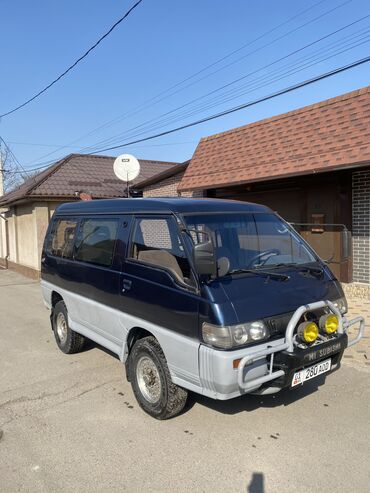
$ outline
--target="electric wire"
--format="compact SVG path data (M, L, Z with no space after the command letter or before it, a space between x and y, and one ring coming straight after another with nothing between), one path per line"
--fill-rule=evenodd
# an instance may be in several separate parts
M26 170L19 161L12 150L3 138L0 135L0 143L3 143L4 147L6 148L8 152L11 156L13 160L16 164L22 171L12 171L12 173L20 173L23 179L27 179L27 173L30 172ZM9 171L3 168L3 172L6 173Z
M225 116L258 104L275 98L313 84L328 78L347 71L364 64L370 62L370 56L368 56L354 61L348 64L336 68L332 70L290 86L287 87L275 92L251 101L244 103L214 114L169 130L129 142L124 142L118 145L98 150L96 153L106 152L138 143L144 142L177 132ZM40 166L29 171L34 171L42 168L46 166Z
M168 92L216 65L235 54L277 30L313 9L328 0L320 0L309 7L299 12L287 20L262 34L256 38L227 54L219 59L181 81L166 89L148 100L132 110L124 114L97 127L86 134L68 143L73 144L102 129L110 126L121 121L127 117L131 117L140 112L153 106L179 92L178 91L158 100L152 104L146 105ZM353 1L354 0L347 0L337 6L328 10L316 17L287 32L258 49L258 51L291 34L311 23L314 22ZM62 147L43 155L28 164L32 164L57 152L63 148ZM211 73L193 83L196 83L215 73ZM256 52L254 51L242 57L243 59ZM228 65L216 71L218 72L228 67ZM238 63L239 59L231 63ZM190 86L187 86L180 90L185 89Z
M114 29L127 18L130 14L143 0L138 0L120 19L113 24L107 32L103 35L81 56L74 62L63 72L59 76L38 92L36 94L17 106L10 110L0 115L0 119L4 117L14 113L29 104L33 101L39 97L64 77L72 70L96 48L105 38L109 36Z
M308 57L301 57L292 64L290 62L273 73L276 77L272 78L270 73L266 74L243 85L242 90L249 86L250 90L238 93L232 97L224 98L221 102L223 103L254 91L276 82L284 78L323 61L333 57L366 42L369 42L369 37L367 34L370 30L366 27L361 29L355 33L357 35L350 34L338 41L334 41L326 46L317 50ZM182 114L179 118L172 118L172 121L165 121L166 124L175 122L182 118L192 116L201 110L205 110L219 105L219 101L214 104L207 104ZM343 45L344 49L338 50L329 56L324 56L328 47L333 49ZM47 166L55 162L53 159L43 162L37 164L39 169ZM359 43L350 43L346 45L343 43L350 38L354 39L358 38ZM129 137L137 137L147 132L142 132ZM256 85L255 82L267 81L265 83ZM94 147L90 147L91 155L94 151ZM314 58L318 52L321 56ZM89 150L89 148L83 148L81 151ZM299 65L300 61L305 61L305 63ZM159 127L152 127L152 131ZM281 71L286 68L289 68L284 72ZM296 66L297 70L291 70ZM311 60L313 63L306 63ZM360 35L365 35L362 39ZM280 78L276 76L280 73Z
M250 77L261 71L297 54L316 44L321 42L358 23L370 17L370 14L359 19L358 19L309 43L298 49L294 50L286 55L275 60L255 70L224 85L198 97L147 121L131 128L108 139L105 139L93 145L82 148L83 151L99 145L108 145L119 139L121 139L127 136L132 137L132 131L143 128L148 131L148 124L152 123L188 106L207 97ZM154 129L157 127L149 127L149 131Z
M265 87L313 66L323 62L352 49L370 41L370 36L367 36L364 40L337 52L329 56L319 58L318 60L313 63L306 63L302 65L296 70L288 70L279 77L269 79L266 83L253 86L248 90L245 90L236 95L223 99L222 104L239 98L243 95L248 94L257 90ZM175 123L189 117L215 107L220 106L219 102L204 105L200 108L188 111L182 114L159 124L151 128L151 131L165 127L171 123ZM149 130L146 130L127 136L131 138L136 137L146 134ZM84 152L87 149L83 149Z

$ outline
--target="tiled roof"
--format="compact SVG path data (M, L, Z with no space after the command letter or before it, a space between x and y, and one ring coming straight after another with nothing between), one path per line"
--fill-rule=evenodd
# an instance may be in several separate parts
M343 167L370 163L370 86L297 110L201 139L179 186L179 190L203 189L266 180L270 179L325 171Z
M113 163L115 158L106 156L75 154L71 154L34 177L29 179L17 189L0 198L0 206L6 206L19 200L30 199L75 198L75 192L82 190L91 194L93 198L107 198L122 197L126 188L125 183L117 179L113 171ZM139 177L131 183L131 186L138 182L170 169L179 163L146 160L139 160L141 169Z

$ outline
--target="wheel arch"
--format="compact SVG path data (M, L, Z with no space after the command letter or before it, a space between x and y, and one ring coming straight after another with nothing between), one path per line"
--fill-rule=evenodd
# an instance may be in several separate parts
M51 308L53 309L58 302L60 301L64 301L64 300L62 296L58 291L54 290L53 290L51 294Z
M135 326L130 329L127 335L123 350L122 358L121 358L125 365L126 375L127 380L129 381L129 359L130 353L136 341L145 337L153 337L158 340L156 336L150 331L139 326Z

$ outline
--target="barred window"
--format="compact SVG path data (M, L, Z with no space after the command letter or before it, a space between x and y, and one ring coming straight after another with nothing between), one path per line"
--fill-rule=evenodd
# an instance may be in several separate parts
M136 219L130 253L131 258L139 261L168 271L176 280L186 284L192 284L194 280L189 280L192 276L189 262L185 253L179 234L176 222L173 217L157 218L143 218Z

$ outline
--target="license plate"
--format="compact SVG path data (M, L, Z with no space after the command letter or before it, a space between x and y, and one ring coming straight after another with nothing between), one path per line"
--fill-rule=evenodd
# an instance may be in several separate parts
M292 383L292 387L302 384L306 381L316 377L324 373L328 372L331 368L331 358L321 362L295 373L293 377Z

